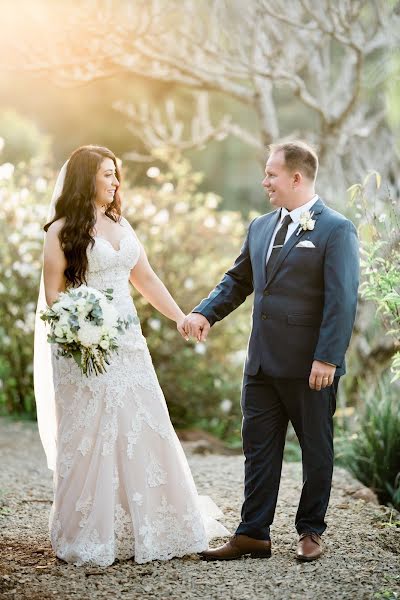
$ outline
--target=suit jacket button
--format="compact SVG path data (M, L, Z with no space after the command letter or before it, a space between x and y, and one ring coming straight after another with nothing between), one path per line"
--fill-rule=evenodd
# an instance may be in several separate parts
M267 314L263 313L262 314L262 320L266 320L267 318Z
M265 296L269 296L270 294L270 292L266 290L266 291L263 292L264 297Z

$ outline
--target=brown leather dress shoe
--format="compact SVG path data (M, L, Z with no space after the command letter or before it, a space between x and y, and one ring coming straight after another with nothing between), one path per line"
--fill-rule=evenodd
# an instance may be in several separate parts
M322 545L322 541L320 536L314 532L305 532L300 535L297 548L296 557L298 560L305 561L312 561L318 559L321 555L323 550Z
M208 561L223 560L233 560L249 554L251 558L269 558L271 555L271 541L255 539L242 534L234 534L227 543L215 549L206 550L200 553L201 558Z

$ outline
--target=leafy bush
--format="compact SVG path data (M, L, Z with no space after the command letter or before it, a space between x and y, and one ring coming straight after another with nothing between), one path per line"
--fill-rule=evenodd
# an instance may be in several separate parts
M0 134L5 143L2 155L3 162L8 162L18 164L21 162L29 162L35 158L44 157L49 149L50 141L38 128L32 121L24 117L12 110L8 110L0 113Z
M357 403L359 407L353 422L345 424L342 435L338 440L338 461L348 467L359 480L375 490L381 502L390 504L400 509L400 421L399 386L397 381L400 377L400 352L396 350L400 345L400 222L398 201L392 198L389 191L382 189L380 175L374 171L367 175L362 184L356 184L350 188L350 200L358 212L361 247L361 268L362 280L360 288L361 297L375 307L377 319L371 325L383 328L391 340L388 345L392 376L390 381L389 371L384 371L380 381L376 379L376 371L364 365L364 372L357 391Z
M238 253L244 236L244 226L238 213L217 210L220 198L211 193L198 192L202 176L192 171L189 163L178 156L162 156L166 165L164 173L154 166L149 169L149 187L138 189L124 189L123 213L132 223L146 249L151 264L186 313L191 310L213 287ZM0 169L0 281L0 334L2 341L0 352L0 410L4 413L35 414L32 384L32 366L34 313L40 274L43 233L41 229L45 220L55 174L35 175L35 168L15 167L2 165ZM181 338L172 322L164 318L141 297L135 294L135 301L162 388L165 394L174 423L179 427L200 424L223 437L237 439L240 425L240 383L250 317L250 305L238 309L232 317L214 327L206 344L187 343Z
M0 164L0 340L0 412L5 413L12 413L33 415L35 411L32 383L32 365L34 318L40 274L43 233L41 229L46 217L48 198L46 179L35 174L35 169L15 169L11 163Z
M400 509L400 418L399 385L391 384L387 376L383 381L379 382L375 389L365 389L366 404L363 413L355 418L355 433L345 435L337 444L339 448L338 454L338 462L346 467L363 483L374 490L382 503L391 503L396 509Z
M359 289L362 297L373 302L377 308L377 313L388 334L394 339L395 345L400 348L400 218L398 206L398 201L392 198L389 192L380 196L381 180L379 174L372 172L367 176L362 184L356 184L350 188L351 200L358 208L363 221L360 225L362 258L361 263L363 280ZM392 362L393 382L400 378L400 351L393 353ZM372 187L370 182L374 179L377 187Z

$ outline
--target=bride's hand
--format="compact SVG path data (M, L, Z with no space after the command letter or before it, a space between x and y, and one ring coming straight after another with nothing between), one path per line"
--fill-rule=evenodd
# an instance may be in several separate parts
M189 341L189 337L184 327L185 321L185 315L184 315L181 317L176 321L177 329L183 338L187 341Z

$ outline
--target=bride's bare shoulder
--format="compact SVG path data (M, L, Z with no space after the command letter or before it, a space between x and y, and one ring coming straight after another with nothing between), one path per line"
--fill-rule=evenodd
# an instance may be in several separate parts
M52 237L59 234L65 223L65 218L63 217L53 222L49 227L47 231L47 235L48 233Z
M137 235L134 229L131 224L125 217L121 216L120 223L124 228L128 229L133 233L136 238L137 236Z

